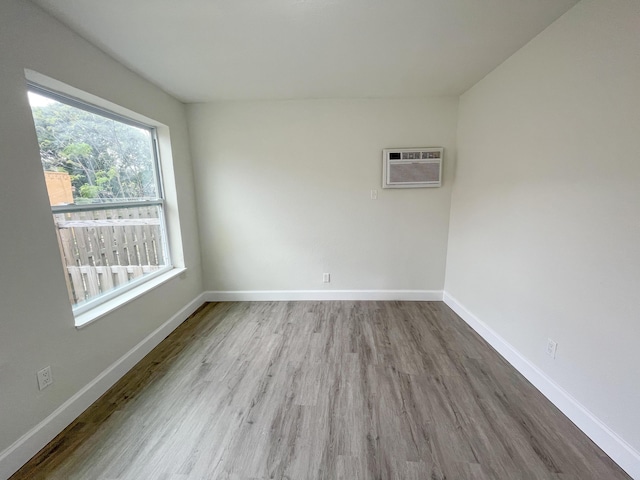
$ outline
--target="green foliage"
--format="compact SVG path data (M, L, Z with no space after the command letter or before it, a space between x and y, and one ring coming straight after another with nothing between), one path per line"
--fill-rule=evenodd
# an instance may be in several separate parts
M82 185L81 185L79 190L80 192L80 196L83 198L88 198L92 199L95 198L99 198L100 192L100 187L86 184Z
M45 106L32 107L33 115L40 147L43 169L49 171L64 171L70 174L72 183L75 190L74 198L92 199L96 201L114 199L133 199L157 197L153 168L153 158L150 135L146 130L128 125L58 102L54 102Z

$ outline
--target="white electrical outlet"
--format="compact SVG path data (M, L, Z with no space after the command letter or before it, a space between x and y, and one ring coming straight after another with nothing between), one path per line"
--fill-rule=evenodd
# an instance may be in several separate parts
M323 273L323 283L330 283L330 274L328 273Z
M37 372L37 375L39 390L42 390L53 383L51 368L52 367L48 366L43 369Z
M554 359L556 358L557 346L559 345L553 340L548 338L546 351L549 356Z
M378 197L378 193L377 189L372 189L371 192L371 198L372 200L376 200Z

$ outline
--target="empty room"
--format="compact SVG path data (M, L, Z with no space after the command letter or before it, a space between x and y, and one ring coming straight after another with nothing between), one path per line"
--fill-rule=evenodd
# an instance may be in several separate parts
M313 479L548 480L640 479L640 2L632 0L3 0L0 4L0 248L0 479L202 480Z

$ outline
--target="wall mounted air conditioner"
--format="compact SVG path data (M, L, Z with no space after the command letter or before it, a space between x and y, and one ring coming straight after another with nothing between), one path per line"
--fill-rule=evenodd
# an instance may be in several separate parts
M383 181L382 188L412 188L441 187L442 166L443 148L428 147L426 148L411 148L383 149Z

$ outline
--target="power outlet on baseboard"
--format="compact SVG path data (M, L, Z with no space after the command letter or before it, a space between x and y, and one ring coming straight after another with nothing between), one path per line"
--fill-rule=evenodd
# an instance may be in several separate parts
M550 339L547 340L546 353L553 359L555 359L558 345L554 340Z

